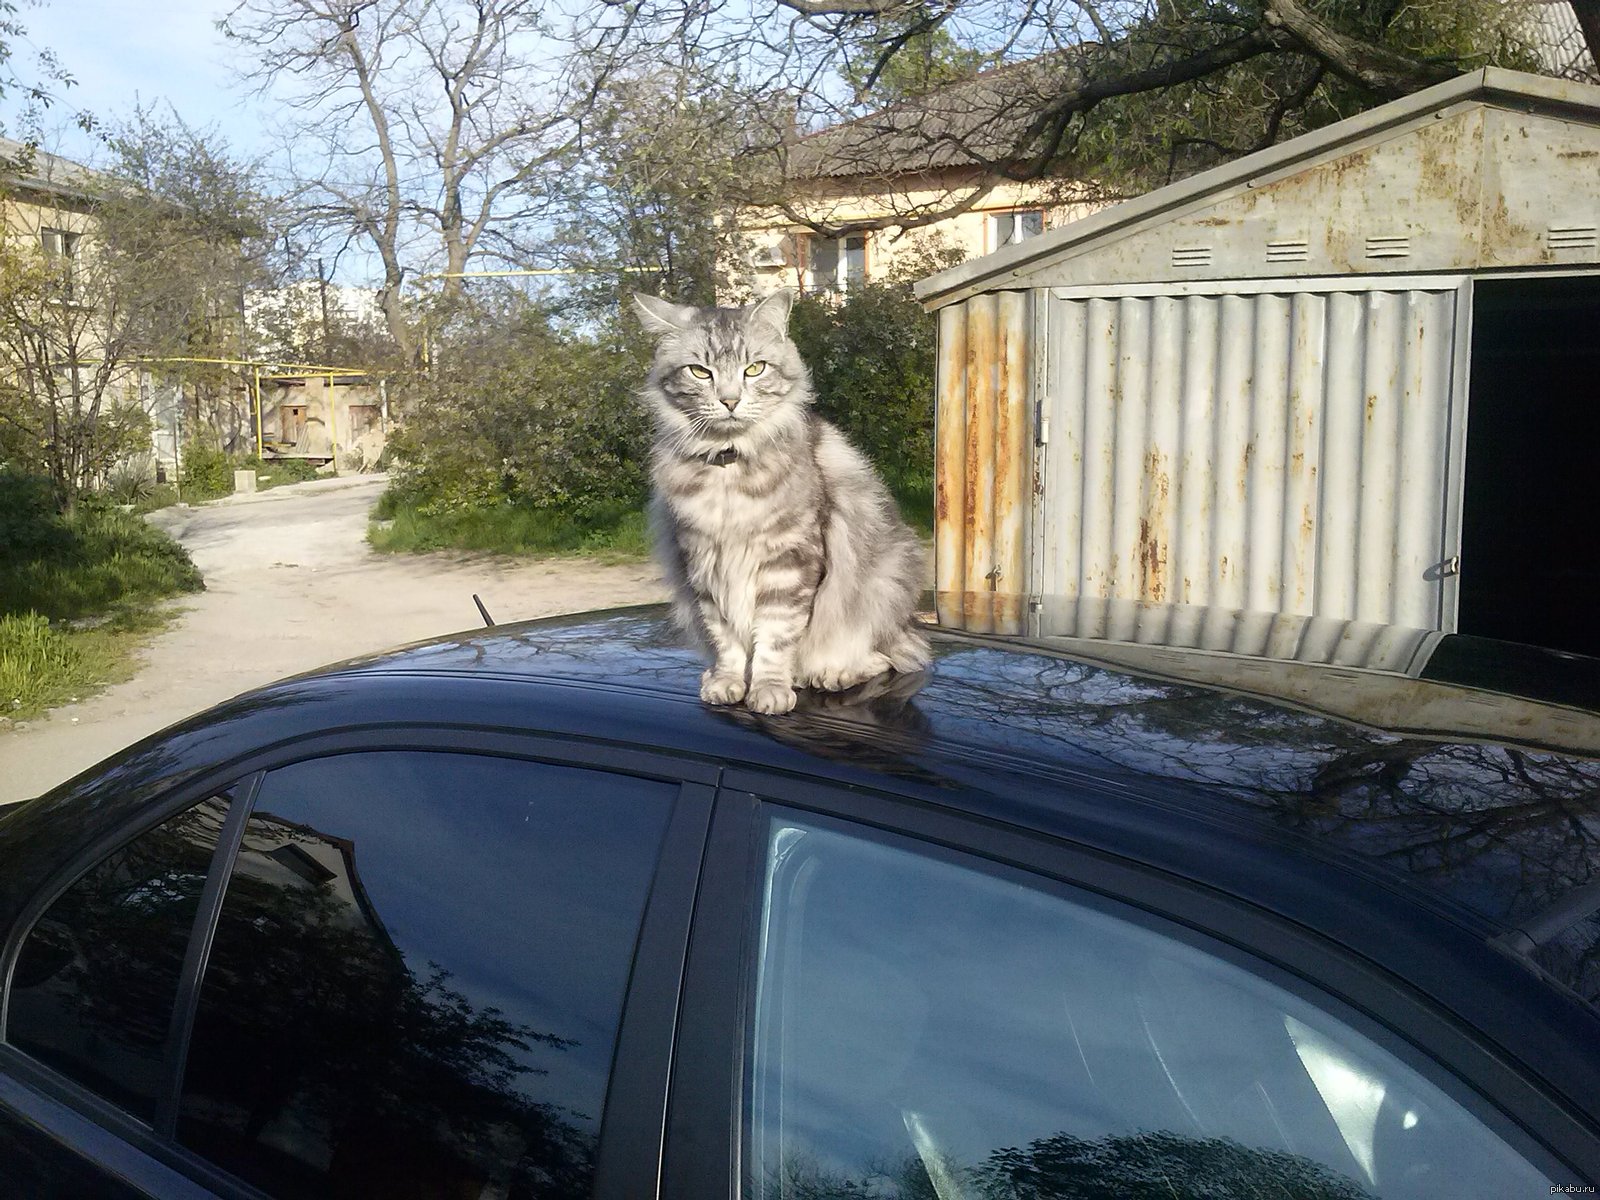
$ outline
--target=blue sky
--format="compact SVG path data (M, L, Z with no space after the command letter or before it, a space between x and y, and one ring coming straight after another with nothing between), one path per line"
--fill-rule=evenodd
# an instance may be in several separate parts
M239 153L251 156L265 152L264 102L249 95L236 81L242 59L215 29L215 22L233 6L228 0L48 0L39 7L25 4L17 16L28 32L27 42L17 47L13 64L24 78L30 77L31 48L49 48L78 82L47 115L46 148L80 160L95 157L94 139L69 126L71 113L84 108L103 119L128 115L137 100L146 104L170 102L187 122L202 127L215 126ZM7 132L16 134L16 103L8 97L3 108Z

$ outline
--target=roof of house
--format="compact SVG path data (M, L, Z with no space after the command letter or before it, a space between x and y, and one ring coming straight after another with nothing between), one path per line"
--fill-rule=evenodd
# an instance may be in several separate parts
M926 278L915 285L918 298L933 308L997 289L1438 270L1455 271L1576 263L1592 268L1596 204L1592 164L1600 143L1600 87L1495 68L1485 68L1236 160ZM1363 239L1384 235L1378 256Z
M1527 0L1535 43L1545 68L1557 76L1581 81L1600 82L1600 72L1586 42L1570 0Z
M0 173L13 187L66 199L86 200L100 176L98 172L82 164L10 138L0 137ZM19 170L8 169L12 163L21 166Z
M785 168L791 180L862 176L889 176L967 166L986 165L1012 158L1038 113L1039 95L1060 91L1076 73L1069 55L1055 54L997 67L976 76L805 136L788 146Z

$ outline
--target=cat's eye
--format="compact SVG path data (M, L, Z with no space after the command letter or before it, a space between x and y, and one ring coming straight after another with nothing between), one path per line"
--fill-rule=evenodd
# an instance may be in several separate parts
M712 371L705 367L695 364L689 364L686 369L695 377L704 380L708 380L712 378Z
M745 368L744 373L748 377L753 377L758 376L763 373L768 364L764 361L757 361L751 363Z

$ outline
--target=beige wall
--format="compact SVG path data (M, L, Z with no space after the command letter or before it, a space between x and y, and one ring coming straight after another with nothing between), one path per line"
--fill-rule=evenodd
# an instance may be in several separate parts
M387 420L383 413L383 398L378 388L365 382L351 382L336 378L331 393L334 420L329 424L330 392L327 377L309 376L290 381L262 381L262 426L266 457L331 459L336 444L339 467L361 467L366 459L375 459L382 449ZM294 410L304 408L303 417L297 419Z
M929 253L954 250L965 260L989 253L1000 246L996 218L1024 210L1042 210L1044 229L1055 228L1089 214L1103 206L1079 186L1059 180L1030 183L1002 182L986 192L965 211L910 230L874 230L865 234L865 273L868 280L880 280L894 273L897 266L918 272ZM815 184L793 204L799 213L824 225L911 215L957 206L972 199L978 179L968 172L925 173L904 189L885 188L875 180L831 179ZM809 244L817 235L782 212L757 209L739 214L742 254L727 266L736 300L743 294L762 295L783 287L804 291L829 290L810 268L812 253Z

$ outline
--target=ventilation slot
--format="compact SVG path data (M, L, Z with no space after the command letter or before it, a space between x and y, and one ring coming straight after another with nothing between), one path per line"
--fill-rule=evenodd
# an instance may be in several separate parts
M1267 242L1266 261L1273 263L1306 262L1309 258L1309 247L1306 239L1284 240Z
M1193 268L1210 266L1212 257L1212 246L1189 246L1187 247L1174 247L1172 251L1172 266L1176 268Z
M1409 236L1375 236L1366 238L1366 257L1370 259L1383 258L1396 258L1409 257L1410 251Z
M1553 251L1594 251L1600 244L1596 226L1551 226L1547 232L1547 241L1549 249Z

